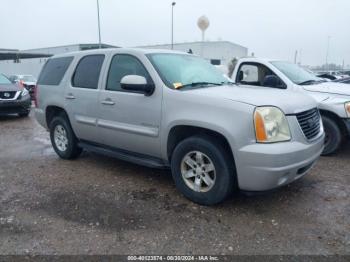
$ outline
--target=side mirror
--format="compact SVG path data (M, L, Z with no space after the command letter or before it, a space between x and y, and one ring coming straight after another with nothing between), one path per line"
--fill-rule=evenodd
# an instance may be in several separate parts
M286 88L282 81L275 75L266 75L263 81L263 86L266 87L278 88L282 89Z
M155 87L154 84L148 84L146 78L142 76L136 75L125 75L121 80L120 84L122 89L133 92L146 94L144 95L149 96L154 92Z

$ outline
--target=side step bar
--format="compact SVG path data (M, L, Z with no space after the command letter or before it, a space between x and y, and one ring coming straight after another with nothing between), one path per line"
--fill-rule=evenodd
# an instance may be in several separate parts
M87 151L91 151L96 153L105 155L107 156L116 158L136 164L152 168L165 169L169 168L169 165L165 163L160 159L153 157L147 156L140 154L129 152L128 151L119 149L111 148L105 146L92 144L88 142L82 141L78 142L78 146L87 150Z

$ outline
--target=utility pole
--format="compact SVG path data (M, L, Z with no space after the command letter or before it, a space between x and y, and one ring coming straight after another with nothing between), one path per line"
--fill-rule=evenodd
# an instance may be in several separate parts
M296 49L294 56L294 63L297 64L297 60L298 52Z
M173 14L174 12L174 7L176 4L176 2L172 2L172 6L171 21L171 48L173 51L174 39L174 18L173 20L174 16Z
M100 50L102 46L101 43L101 36L100 21L100 13L99 4L99 0L97 0L97 7L98 23L98 28L99 44L99 48Z

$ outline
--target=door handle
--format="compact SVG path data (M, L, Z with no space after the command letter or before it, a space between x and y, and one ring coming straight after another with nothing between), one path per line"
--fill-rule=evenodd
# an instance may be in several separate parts
M101 103L105 105L113 105L116 103L109 98L106 99L101 102Z
M68 94L64 97L67 99L75 99L75 96L71 93Z

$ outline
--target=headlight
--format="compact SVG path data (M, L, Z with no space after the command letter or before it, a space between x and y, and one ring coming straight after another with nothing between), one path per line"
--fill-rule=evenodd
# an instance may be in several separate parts
M254 114L254 118L256 137L257 142L264 143L278 142L287 141L291 139L290 131L288 123L286 118L283 112L279 109L275 107L257 107Z
M22 96L25 96L29 94L28 90L25 88L22 90Z
M350 102L346 102L345 105L345 110L347 114L347 115L350 119Z

